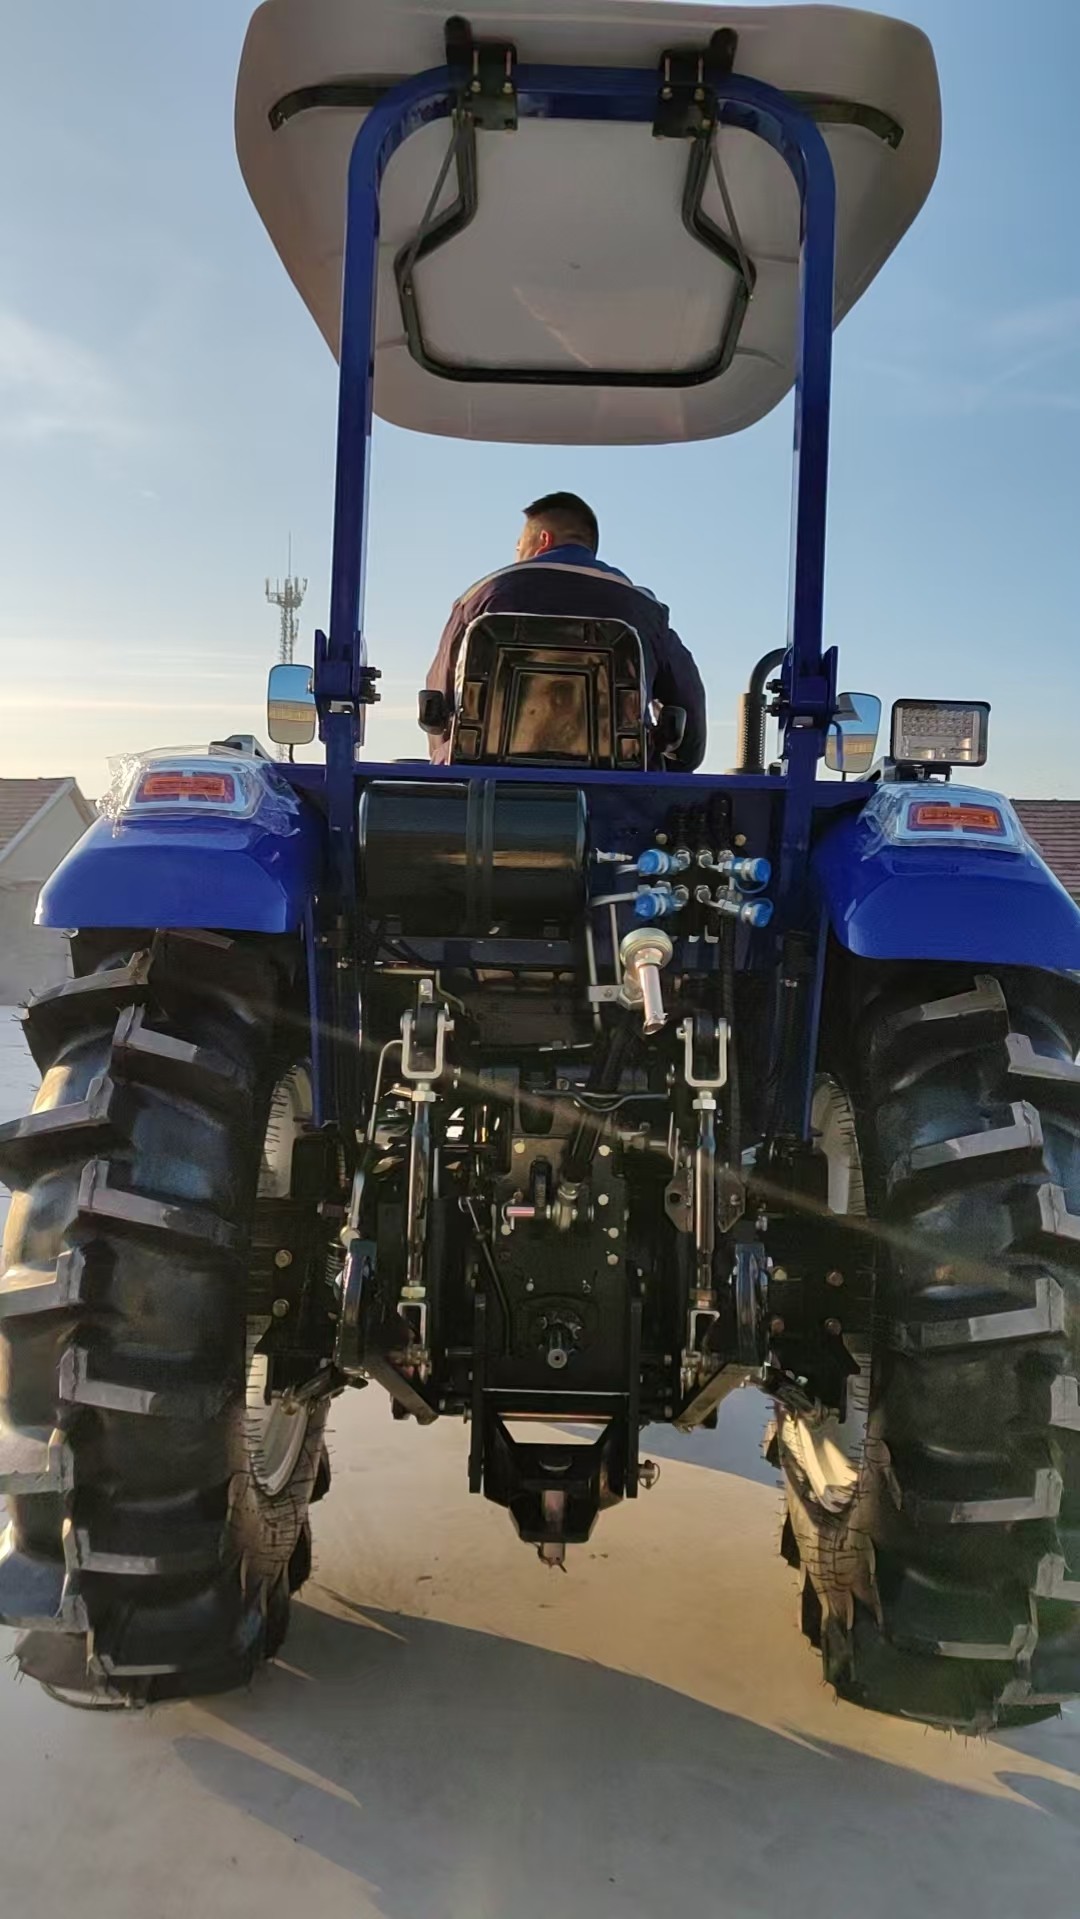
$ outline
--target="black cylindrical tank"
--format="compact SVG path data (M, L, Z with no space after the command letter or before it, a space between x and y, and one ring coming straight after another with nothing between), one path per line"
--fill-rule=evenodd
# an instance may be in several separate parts
M374 782L365 789L360 802L360 878L362 909L372 919L398 921L403 933L484 936L497 927L509 935L536 936L553 927L567 932L582 912L585 880L586 804L581 789L472 778L463 782Z

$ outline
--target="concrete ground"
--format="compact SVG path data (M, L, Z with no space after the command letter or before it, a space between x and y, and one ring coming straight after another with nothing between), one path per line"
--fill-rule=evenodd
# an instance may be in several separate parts
M0 1913L4 1919L46 1919L77 1909L81 1919L232 1919L305 1910L332 1919L656 1919L691 1911L752 1919L930 1916L995 1919L1075 1911L1080 1865L1080 1710L1035 1731L974 1743L860 1713L834 1701L794 1626L795 1580L776 1556L780 1495L756 1454L760 1407L740 1395L717 1435L681 1457L667 1444L658 1488L601 1520L590 1546L572 1555L566 1576L546 1572L514 1538L505 1516L465 1492L463 1427L395 1425L375 1388L337 1401L332 1442L335 1486L316 1512L317 1564L282 1657L247 1693L130 1716L70 1712L0 1668ZM15 1103L29 1075L0 1015L0 1102Z

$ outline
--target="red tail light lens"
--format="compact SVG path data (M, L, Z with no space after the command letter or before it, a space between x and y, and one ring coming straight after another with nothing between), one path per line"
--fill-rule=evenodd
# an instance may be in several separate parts
M943 829L955 829L983 834L1005 834L1005 824L1001 812L993 806L967 803L937 802L917 802L909 807L907 821L909 830L930 832Z
M147 772L142 777L135 792L135 803L204 802L232 805L236 798L236 782L231 774L212 772L193 772L174 769L169 771Z

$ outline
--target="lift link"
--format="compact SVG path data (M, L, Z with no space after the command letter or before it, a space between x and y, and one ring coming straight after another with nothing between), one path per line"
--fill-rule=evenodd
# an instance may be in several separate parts
M428 1300L425 1270L425 1258L432 1177L432 1143L431 1110L436 1098L434 1083L440 1079L445 1068L446 1038L454 1029L445 1007L435 1002L433 982L426 978L419 981L416 1006L406 1011L402 1018L401 1075L409 1083L413 1112L409 1154L405 1277L400 1296L401 1314L411 1330L403 1364L424 1382L431 1374L431 1357L428 1340Z
M728 1029L726 1021L698 1011L683 1021L677 1031L684 1044L684 1077L698 1120L692 1179L692 1213L695 1248L695 1267L688 1310L686 1340L681 1367L681 1386L685 1396L708 1370L706 1347L708 1336L719 1316L715 1286L716 1224L717 1203L716 1094L727 1082Z
M462 87L461 104L477 128L487 131L516 131L518 124L517 95L514 76L517 60L516 46L509 42L476 40L469 21L461 16L452 16L445 24L446 64Z

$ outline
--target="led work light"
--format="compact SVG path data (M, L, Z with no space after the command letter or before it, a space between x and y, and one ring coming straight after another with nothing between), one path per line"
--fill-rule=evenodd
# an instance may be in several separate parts
M988 702L958 702L899 700L892 708L891 755L896 762L955 766L976 766L984 764L987 756L987 738L990 707Z

